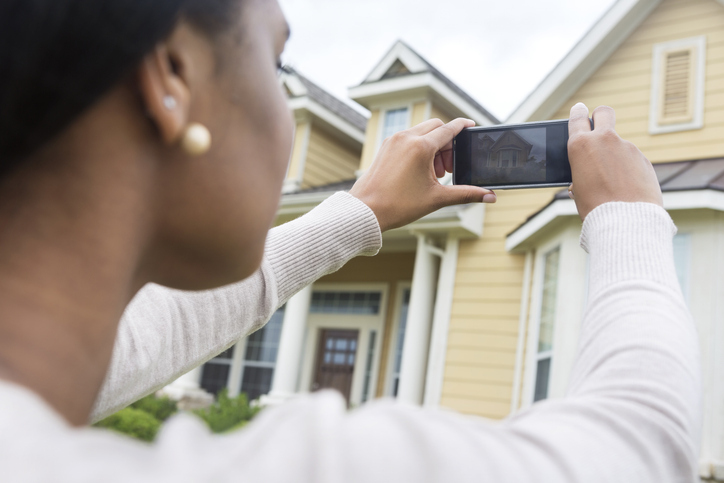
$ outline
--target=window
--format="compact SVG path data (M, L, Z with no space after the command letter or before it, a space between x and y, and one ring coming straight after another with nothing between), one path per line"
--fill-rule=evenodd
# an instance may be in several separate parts
M558 270L560 254L560 246L546 254L544 261L543 281L538 342L536 358L537 362L533 401L538 401L547 398L550 377L556 301L558 278Z
M382 294L379 292L314 292L311 299L310 313L338 313L368 315L376 315L380 312L381 298Z
M382 135L382 139L386 139L394 134L407 128L408 126L408 108L403 108L399 109L389 110L385 112Z
M649 130L651 134L658 134L703 128L703 112L706 39L702 36L658 44L654 46Z
M505 149L500 151L499 155L500 161L499 167L506 168L513 167L517 167L518 163L518 151L513 149Z
M254 400L263 395L268 394L271 388L278 350L284 314L284 307L276 311L276 312L265 326L247 338L241 384L241 392L246 393L249 400Z
M231 396L243 391L251 401L270 391L273 378L284 315L284 306L276 311L266 325L242 341L206 363L202 368L201 387L209 393L216 394L224 388L228 388Z
M396 398L398 390L403 348L404 343L406 323L409 310L410 297L411 289L405 289L403 293L403 297L400 311L399 324L397 334L394 357L392 379L392 396Z
M235 347L231 347L206 363L202 368L201 387L208 392L212 394L216 394L220 391L228 386L229 373L231 369L234 351Z

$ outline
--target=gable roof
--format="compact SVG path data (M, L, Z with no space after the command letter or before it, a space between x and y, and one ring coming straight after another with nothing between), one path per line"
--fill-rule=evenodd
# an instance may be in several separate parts
M303 103L296 103L293 101L307 99L318 105L345 123L356 132L356 137L363 139L367 123L367 118L363 115L310 80L291 67L286 66L282 74L281 79L284 86L289 95L291 107L295 108L297 104L305 104ZM311 106L306 104L303 107L307 108Z
M661 2L661 0L617 0L603 16L514 111L507 119L506 123L518 123L533 120L547 119L555 113L618 48L629 36L651 13ZM723 4L724 0L716 0Z
M499 120L479 103L431 64L402 40L398 40L364 80L360 85L350 88L350 97L361 103L367 98L382 92L396 88L421 87L425 84L452 103L456 109L464 113L483 125L500 124ZM411 81L406 84L400 80Z

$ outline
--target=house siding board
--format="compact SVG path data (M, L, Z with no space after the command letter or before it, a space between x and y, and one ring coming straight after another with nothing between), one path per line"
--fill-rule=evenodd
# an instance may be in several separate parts
M552 118L566 118L572 105L581 100L592 109L599 105L609 105L617 110L617 130L621 136L637 145L652 162L660 162L710 158L724 155L724 57L724 6L713 0L665 0L620 47L559 110ZM704 129L656 135L649 135L649 103L653 48L654 44L702 35L707 37L705 88Z
M354 178L359 162L360 152L344 145L317 127L313 125L310 134L302 185L302 189L324 185Z
M414 126L426 120L426 116L428 108L428 101L423 101L415 103L412 107L412 110L410 120L410 126Z
M453 120L453 118L434 104L433 104L431 108L430 118L436 118L441 120L446 123L447 123Z
M542 206L549 202L559 189L539 189L535 190L511 190L498 192L498 203L487 206L482 239L461 241L459 259L450 325L444 384L441 405L460 411L496 419L509 415L517 345L525 255L510 255L505 249L505 237ZM498 378L501 372L489 372L493 369L510 374L504 385Z
M388 287L388 295L387 312L385 316L384 332L382 342L379 371L379 376L377 382L376 397L382 397L387 383L386 378L388 371L388 361L393 329L398 307L397 294L397 288L400 283L405 283L411 280L414 267L415 257L415 252L405 252L401 253L383 253L373 257L360 257L353 259L338 271L320 279L317 283L385 283Z

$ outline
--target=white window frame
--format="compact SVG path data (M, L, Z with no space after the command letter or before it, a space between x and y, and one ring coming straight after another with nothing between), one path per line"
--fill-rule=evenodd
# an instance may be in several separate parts
M361 405L363 400L369 401L375 398L380 369L382 342L384 338L385 321L387 314L388 294L389 288L388 284L372 283L324 283L312 285L313 292L368 292L373 291L381 293L380 308L378 315L321 313L308 313L301 369L300 392L305 393L310 392L314 376L315 365L318 348L320 330L325 329L359 330L357 350L350 399L350 405L355 406ZM369 343L369 333L374 330L377 334L375 342L372 371L366 398L362 394Z
M402 130L411 128L412 110L413 112L414 103L407 103L403 104L398 104L387 106L380 109L380 120L377 135L377 146L375 151L377 152L385 139L384 135L385 127L385 120L387 112L403 109L407 109L407 120L405 124L406 127Z
M556 247L560 247L555 308L556 317L554 323L547 399L562 397L565 393L577 350L580 325L583 316L587 291L587 254L580 248L579 241L581 223L576 219L572 219L554 234L542 239L536 249L532 280L530 313L528 319L528 330L525 353L525 361L521 408L528 407L533 403L538 362L539 358L538 348L543 286L543 273L545 266L545 256ZM586 283L580 283L583 278Z
M395 300L394 316L389 340L386 369L385 374L385 382L383 394L388 397L394 397L393 393L394 385L394 367L396 351L399 335L399 329L401 321L402 307L403 297L405 290L411 290L412 284L411 280L403 282L399 282L395 290L396 295Z
M698 36L655 44L653 49L650 107L649 118L649 133L653 135L700 129L704 126L704 103L706 59L706 36ZM661 91L663 84L664 57L668 52L691 49L696 58L694 62L694 80L691 87L694 91L693 96L693 118L689 121L672 124L661 124L659 117Z

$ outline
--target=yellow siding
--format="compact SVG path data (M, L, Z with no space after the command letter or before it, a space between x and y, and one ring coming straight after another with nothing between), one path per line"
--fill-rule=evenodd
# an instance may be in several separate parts
M414 104L412 108L410 123L411 126L414 126L428 119L427 114L429 101L422 101Z
M312 124L304 169L302 184L302 189L320 186L355 178L355 172L359 167L360 152L350 148L324 132Z
M397 315L396 310L398 302L396 299L398 283L411 281L414 266L415 252L405 252L403 253L385 253L372 257L359 257L352 260L337 272L326 276L320 279L318 283L385 283L388 287L388 302L381 356L378 383L376 392L378 397L382 397L386 382L387 366L394 320Z
M370 118L368 121L364 144L362 150L360 166L360 170L365 171L371 166L376 154L380 124L380 110L376 109L371 112Z
M592 109L599 105L609 105L615 108L617 113L617 130L621 136L637 145L652 162L660 162L718 157L724 155L724 6L713 0L665 0L599 69L563 106L552 118L568 118L570 106L581 100ZM653 46L658 43L706 34L707 38L704 125L704 129L666 134L650 135L648 131Z
M487 206L482 239L461 242L450 326L446 364L441 404L452 409L496 419L506 416L510 412L523 281L525 255L510 255L505 250L505 236L551 199L556 189L498 191L498 203Z
M310 128L310 123L298 123L296 126L294 137L292 153L287 175L287 179L298 179L300 165L304 155L308 129Z
M441 119L444 123L450 122L453 118L433 104L431 111L430 119L431 118L436 118Z

